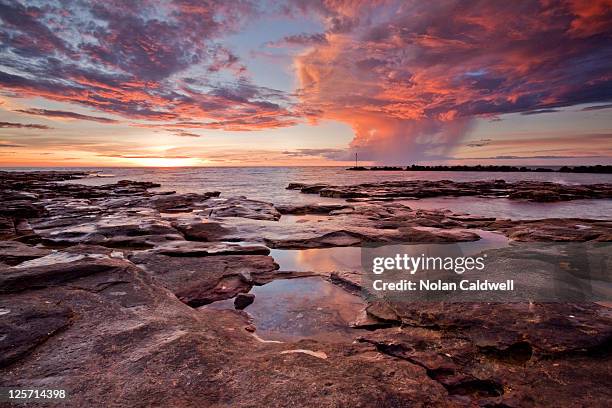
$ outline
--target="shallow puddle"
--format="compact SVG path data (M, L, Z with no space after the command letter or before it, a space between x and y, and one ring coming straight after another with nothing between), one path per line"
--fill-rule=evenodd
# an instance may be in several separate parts
M326 221L331 220L333 216L318 214L293 215L290 214L283 214L279 220L279 223L286 224L313 223Z
M253 318L257 336L265 340L294 341L304 338L312 338L325 341L343 342L352 341L361 331L350 327L351 323L363 317L366 304L362 298L349 293L343 289L319 277L280 279L262 286L255 287L249 292L255 295L255 301L244 310ZM362 271L361 263L363 254L361 247L337 247L333 248L294 250L270 250L272 255L282 271L304 271L329 273L335 271ZM389 250L412 253L420 252L429 253L435 252L446 253L451 256L458 256L457 251L461 251L462 255L472 255L488 249L504 247L508 245L508 239L503 235L486 231L474 230L483 238L479 241L454 244L429 244L399 245L388 246ZM209 309L234 309L233 298L204 306Z
M361 269L361 247L335 247L329 248L294 250L272 249L270 254L279 265L281 271L318 272L347 271L357 271Z
M256 334L264 340L295 341L305 338L312 338L324 341L341 342L352 341L355 335L359 334L360 330L353 329L349 326L364 312L365 304L361 298L351 294L319 277L307 277L309 278L286 279L277 280L265 285L253 288L250 293L255 294L255 301L244 310L253 318L253 322L257 329ZM208 305L203 307L210 309L233 309L233 298Z
M329 248L294 250L272 249L270 254L279 265L281 271L318 272L326 273L344 271L362 271L362 247L334 247ZM483 230L469 229L481 237L479 241L442 244L417 244L393 245L393 250L409 253L442 253L449 252L447 256L458 256L462 254L466 256L472 256L486 250L507 247L509 240L502 234Z

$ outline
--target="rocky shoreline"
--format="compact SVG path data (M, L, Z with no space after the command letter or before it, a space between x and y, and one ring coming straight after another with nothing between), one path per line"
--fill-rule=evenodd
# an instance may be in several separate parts
M547 173L551 172L568 173L612 174L612 166L608 165L572 166L563 166L558 169L554 169L549 167L529 167L521 166L521 167L505 165L476 165L472 166L464 165L458 165L450 166L442 165L434 166L413 165L409 166L370 166L372 167L356 166L346 169L350 171L437 171L454 172L458 171L463 172L528 172Z
M67 389L72 407L113 401L114 406L443 406L523 407L528 406L606 406L610 399L610 342L612 338L612 309L595 303L401 303L380 299L369 301L363 315L355 320L353 341L329 342L307 337L293 342L271 342L259 336L243 295L253 288L281 279L318 277L357 294L361 289L359 276L346 271L280 271L270 249L310 249L360 246L371 243L442 243L478 241L482 230L503 234L513 242L612 242L612 222L605 220L568 219L507 220L441 211L416 210L394 200L441 196L480 196L539 201L612 198L612 185L573 186L531 182L393 182L347 186L290 184L292 190L346 199L344 204L281 205L240 197L224 197L218 192L180 194L151 190L159 184L129 181L97 187L64 182L89 176L79 172L0 172L0 386ZM238 296L237 310L217 310L199 307ZM282 222L286 216L304 217L297 222Z
M435 197L454 197L475 196L489 198L507 198L513 200L527 200L537 202L546 202L567 201L581 199L612 199L612 184L571 185L536 181L507 182L503 180L463 182L458 182L447 180L433 181L417 180L415 181L396 181L373 183L366 183L347 186L338 186L326 184L314 184L292 183L286 188L298 190L307 194L318 194L323 197L343 198L352 201L394 200L405 199L417 199Z

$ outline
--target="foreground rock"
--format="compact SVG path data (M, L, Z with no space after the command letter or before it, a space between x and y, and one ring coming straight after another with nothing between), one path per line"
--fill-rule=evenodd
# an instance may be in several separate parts
M140 253L129 257L132 261L153 275L178 297L182 301L194 307L200 306L216 301L231 298L242 292L248 292L253 285L265 283L273 279L278 266L271 257L260 255L237 255L229 256L225 255L205 257L177 257L158 254Z
M451 304L429 303L395 303L389 306L373 305L368 311L388 322L402 323L402 329L381 329L361 340L375 345L381 352L419 365L426 369L429 376L442 384L451 395L459 395L485 403L509 406L528 406L571 405L578 400L591 406L603 406L610 393L599 394L596 390L608 379L611 365L609 349L612 338L612 319L608 309L591 304L511 304L461 303Z
M359 343L328 343L311 340L265 344L249 333L250 323L242 312L191 309L164 287L171 279L146 271L102 248L86 247L92 254L79 254L84 248L70 252L62 252L1 270L3 295L0 304L3 335L0 386L55 388L68 389L70 406L82 406L101 398L113 398L119 406L179 405L190 406L215 404L252 407L253 403L276 406L335 405L396 407L401 406L574 406L578 403L605 407L609 399L610 345L612 322L609 309L590 304L508 304L372 303L367 313L387 326L361 335ZM164 271L174 271L171 265L165 265Z
M2 336L0 343L0 368L5 367L25 356L71 323L72 311L67 307L45 301L44 298L34 297L28 298L16 298L7 303L4 298L0 302L0 332Z
M571 406L577 403L604 407L610 392L598 392L609 377L610 363L609 349L610 335L610 317L605 315L606 311L592 306L558 305L553 304L541 305L514 304L506 305L466 304L448 305L432 304L415 306L406 305L397 311L399 319L406 319L408 325L400 329L381 329L363 337L361 341L375 345L380 352L422 366L431 378L443 385L450 395L468 404L471 400L486 406Z
M443 404L447 395L444 388L429 378L422 367L379 354L372 345L343 346L304 341L297 343L262 343L244 329L249 325L243 316L234 312L195 310L181 302L148 274L128 261L101 256L75 259L61 258L37 266L3 269L2 300L0 305L3 335L0 386L65 389L69 400L55 405L86 406L94 401L113 400L116 406L193 406L214 405L251 406L255 403L272 406L293 406L301 404L371 406L373 400L378 406L396 406L397 401L407 404ZM362 392L354 393L355 384L360 384Z

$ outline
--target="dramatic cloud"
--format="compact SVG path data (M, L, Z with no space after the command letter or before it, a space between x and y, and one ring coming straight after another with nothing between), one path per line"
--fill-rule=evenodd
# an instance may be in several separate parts
M605 157L612 158L612 146L611 142L612 134L608 133L586 133L579 135L561 135L537 136L533 134L528 135L522 134L510 135L503 139L485 139L469 143L470 150L464 150L462 155L450 156L446 159L470 160L475 159L487 160L492 159L514 159L523 158L527 159L574 158L581 157L586 158Z
M275 160L352 160L358 151L360 160L400 164L458 156L456 151L479 118L500 122L505 114L542 115L542 123L565 114L565 107L583 104L575 110L594 111L612 107L612 0L541 0L508 2L477 0L443 0L432 2L413 0L294 0L263 2L252 0L120 0L94 1L70 0L0 0L0 94L3 114L8 113L0 127L47 130L48 126L20 124L20 114L139 127L112 146L103 131L74 140L78 133L33 132L23 143L32 149L63 149L78 146L79 150L137 159L142 152L134 135L157 131L185 138L174 143L204 145L210 138L197 139L197 129L240 131L271 129L330 119L351 125L355 135L349 149L300 149L270 154ZM553 151L555 141L544 141L545 153L523 143L508 146L485 139L467 144L470 155L476 151L484 157L534 155L574 155ZM92 115L70 111L71 104L85 108ZM290 72L297 74L297 89L293 93ZM591 146L572 145L572 150L591 150ZM599 150L610 142L597 139ZM331 145L336 146L340 136L333 134ZM257 145L256 138L250 145L241 147L244 151ZM251 39L252 29L264 31ZM262 42L269 47L247 48ZM500 129L510 126L510 121L500 123ZM584 133L606 130L585 128Z
M172 133L176 136L183 137L200 137L200 135L195 133L185 131L178 129L164 129L167 131Z
M24 145L17 144L5 142L4 141L0 141L0 148L13 148L24 147Z
M272 47L299 47L315 45L327 44L327 39L325 33L321 33L309 34L304 33L300 34L287 36L278 41L270 42L265 45Z
M491 143L492 141L492 139L481 139L481 140L473 142L467 143L466 146L471 147L480 147L485 146Z
M31 108L29 109L20 109L16 110L16 112L29 114L32 115L42 116L54 118L61 118L82 120L93 121L103 123L116 123L119 121L108 118L99 117L81 114L73 112L64 111L56 110L52 110Z
M0 86L13 96L38 97L81 105L128 118L152 121L181 121L212 122L213 128L239 127L243 130L259 129L292 125L296 120L284 95L254 85L243 75L245 70L238 57L218 42L220 38L235 31L245 19L256 12L249 1L228 2L184 0L152 0L89 2L56 0L45 2L44 6L26 5L16 1L3 1L0 5L0 40Z
M193 156L179 155L130 155L110 154L102 154L99 156L108 157L122 158L131 159L189 159Z
M312 149L305 148L289 151L283 151L282 154L291 157L321 157L333 160L341 160L345 159L346 153L345 149L327 149L323 148L319 149Z
M33 124L27 124L8 122L0 122L0 128L20 128L33 129L46 130L53 129L50 127L45 125Z
M542 109L540 110L528 111L520 113L523 115L534 115L539 114L552 113L559 112L559 110L557 109Z
M594 111L599 110L608 109L612 108L612 104L607 104L603 105L599 105L586 107L581 110L583 111Z
M297 1L293 2L302 12L320 15L327 23L326 42L296 60L296 66L301 83L302 112L313 121L326 117L348 123L356 130L352 146L366 160L405 163L411 160L444 157L450 153L470 128L474 118L521 112L527 114L555 112L556 108L587 103L606 103L612 99L612 0L500 2L473 0L452 0L435 2L409 1Z

